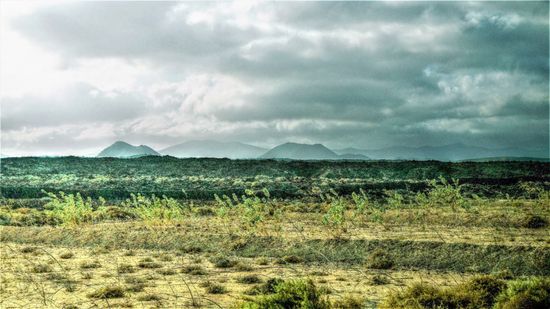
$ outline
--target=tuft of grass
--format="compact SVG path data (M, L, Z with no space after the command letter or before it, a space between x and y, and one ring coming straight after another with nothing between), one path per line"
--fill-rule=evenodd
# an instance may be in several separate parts
M220 268L230 268L236 265L237 263L238 262L234 260L223 256L216 256L211 259L211 261L214 265L215 267Z
M136 268L132 265L128 264L121 264L117 267L117 271L119 275L120 274L132 273L136 272Z
M240 304L240 308L312 308L321 309L330 308L330 303L322 295L311 280L293 280L291 281L285 281L278 283L274 288L276 293L262 296L250 301Z
M495 309L513 309L536 308L550 308L550 278L532 278L530 279L523 279L510 282L506 290L503 291L496 299Z
M238 262L237 264L236 262L235 269L237 271L246 272L254 270L254 268L250 265L246 264L242 262Z
M125 291L122 287L118 286L108 286L100 288L99 289L87 295L91 298L106 299L117 298L121 298L125 297Z
M46 264L37 264L32 267L31 272L36 273L49 273L53 271L53 269L50 265Z
M368 268L377 269L391 269L394 265L394 261L392 256L385 251L381 249L376 249L368 256L366 265Z
M161 268L162 266L163 265L159 263L154 261L152 258L148 257L143 259L142 259L137 263L138 267L143 268L151 269L156 268Z
M370 284L373 285L386 285L390 283L390 281L388 277L387 276L379 275L374 275L370 280Z
M361 297L350 295L345 295L342 299L338 299L332 302L330 307L332 308L339 309L359 309L364 308L365 299Z
M505 281L489 276L480 276L458 285L451 288L444 289L423 283L418 283L411 286L403 291L397 292L391 292L379 308L492 308L496 298L506 287Z
M255 284L260 283L262 282L261 278L257 275L253 274L255 275L249 275L243 276L239 278L236 280L238 283L247 284Z
M245 292L245 294L252 295L259 295L272 294L276 292L276 287L280 284L284 282L284 280L279 278L269 278L265 283L255 286L249 290Z
M228 291L226 287L220 284L207 281L202 284L202 286L206 288L207 293L212 294L226 294Z
M70 259L74 257L74 253L70 252L65 252L59 255L61 256L58 256L62 259Z
M301 257L296 255L287 255L277 260L277 264L282 264L280 265L289 264L296 264L301 263L305 260Z
M33 253L39 248L32 246L26 246L22 248L21 247L20 252L25 254L29 253Z
M158 302L162 300L162 299L163 298L156 294L144 294L146 295L139 296L138 299L140 301L156 301Z
M81 263L80 266L81 269L93 269L102 267L100 263L97 261L85 261Z
M549 223L547 219L544 217L537 215L530 214L522 218L522 219L520 223L521 226L525 228L534 229L538 229L548 227Z
M190 266L186 266L181 270L183 274L184 273L192 275L206 275L207 273L206 269L198 265L188 265Z

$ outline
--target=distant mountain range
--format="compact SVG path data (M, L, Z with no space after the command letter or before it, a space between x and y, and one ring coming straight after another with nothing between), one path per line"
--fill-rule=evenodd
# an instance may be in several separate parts
M451 161L462 161L470 159L499 158L505 157L511 159L520 156L523 160L527 159L536 160L549 156L541 150L537 151L515 148L492 149L467 145L458 143L441 146L429 146L417 147L397 146L380 149L370 150L365 149L349 148L335 150L336 153L360 154L376 160L382 159L389 160L428 160Z
M208 140L203 140L199 141L191 141L172 146L164 149L160 151L160 154L183 158L188 157L204 157L219 158L242 159L246 159L257 158L266 152L267 149L237 142L223 142Z
M113 157L126 158L146 156L159 156L160 154L151 148L147 146L143 145L138 146L134 146L122 141L118 141L101 151L97 156L100 157Z
M332 150L321 144L313 144L285 143L268 150L263 148L237 142L223 142L208 140L189 141L163 149L160 153L145 145L135 146L119 141L103 150L97 157L121 157L125 158L152 155L168 155L181 158L196 157L226 158L235 159L279 159L302 160L428 160L451 161L499 161L506 160L529 161L548 161L547 156L541 151L530 151L512 148L504 149L491 149L460 144L453 144L442 146L435 146L413 147L399 146L372 150L353 148L348 148Z

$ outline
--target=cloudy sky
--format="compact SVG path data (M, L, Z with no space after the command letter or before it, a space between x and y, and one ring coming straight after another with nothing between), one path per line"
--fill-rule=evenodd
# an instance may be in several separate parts
M136 144L147 144L157 149L189 140L208 139L241 141L260 146L272 146L285 141L320 143L336 148L350 146L372 149L396 145L416 146L461 143L492 148L521 147L527 149L549 149L549 19L548 2L424 2L272 3L250 2L227 3L121 2L40 2L0 1L0 81L2 153L10 155L63 154L92 155L117 139Z

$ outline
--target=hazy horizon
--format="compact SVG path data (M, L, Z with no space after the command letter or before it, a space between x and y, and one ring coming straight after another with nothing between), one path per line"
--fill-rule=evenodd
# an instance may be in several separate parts
M289 142L325 145L331 149L347 148L378 149L395 146L417 147L462 144L493 149L514 148L549 151L549 2L273 2L199 3L177 2L133 2L1 1L0 6L0 54L1 154L13 156L36 155L94 155L117 140L149 146L157 150L191 140L235 141L266 148Z

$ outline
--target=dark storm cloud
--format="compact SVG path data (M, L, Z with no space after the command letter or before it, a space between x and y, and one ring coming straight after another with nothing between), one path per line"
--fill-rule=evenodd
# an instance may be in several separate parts
M548 2L387 2L332 2L264 3L253 7L244 14L225 3L115 2L88 2L51 6L19 19L14 25L22 34L69 59L114 58L144 61L164 74L165 81L177 84L157 91L175 102L172 113L151 119L151 113L170 112L167 108L150 108L152 97L144 97L142 92L120 94L116 96L92 98L86 92L71 92L63 96L55 116L39 117L48 112L34 107L46 105L41 98L19 98L5 104L14 106L26 99L22 107L7 107L2 116L4 129L74 123L75 118L85 122L125 123L125 129L117 133L131 138L167 144L193 138L217 138L255 142L295 140L327 143L336 147L349 146L374 148L399 144L412 145L462 143L498 147L548 148L548 83L549 60ZM198 74L209 74L230 77L250 88L248 92L219 99L207 101L208 89L194 96L193 86L177 87L183 79ZM196 127L183 129L180 136L174 128L196 120ZM214 82L206 81L205 88L213 87Z

